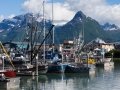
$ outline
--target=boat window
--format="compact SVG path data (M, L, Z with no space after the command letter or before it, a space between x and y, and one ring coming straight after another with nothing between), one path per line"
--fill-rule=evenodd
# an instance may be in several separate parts
M15 57L21 57L22 54L15 54Z

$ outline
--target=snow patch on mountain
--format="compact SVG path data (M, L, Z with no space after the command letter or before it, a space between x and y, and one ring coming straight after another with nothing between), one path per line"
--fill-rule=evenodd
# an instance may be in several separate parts
M16 25L13 24L7 24L13 27Z
M8 18L10 19L4 19L3 23L4 22L14 22L14 23L18 22L18 20L13 18Z
M0 30L1 33L3 30Z

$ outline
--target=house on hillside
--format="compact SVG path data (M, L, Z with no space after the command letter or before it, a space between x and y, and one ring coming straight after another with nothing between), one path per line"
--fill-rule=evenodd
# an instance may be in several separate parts
M115 43L104 43L106 42L101 39L97 38L98 39L93 40L87 44L86 44L84 48L87 50L89 49L90 50L95 50L93 49L98 48L105 51L105 52L109 52L111 50L115 49L114 44Z
M99 46L99 48L104 50L105 52L109 52L109 51L114 49L114 44L112 43L100 43Z

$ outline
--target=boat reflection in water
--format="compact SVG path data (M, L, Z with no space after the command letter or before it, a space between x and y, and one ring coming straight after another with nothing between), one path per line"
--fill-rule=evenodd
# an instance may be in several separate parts
M56 89L60 90L64 90L65 88L70 90L74 90L75 87L76 89L76 85L80 87L81 85L83 88L84 84L87 84L91 78L92 77L87 74L79 74L71 73L67 74L63 73L47 73L46 75L42 75L31 77L33 76L27 76L21 77L20 90L50 90L48 89L54 90L58 90Z
M48 79L46 75L40 75L38 76L22 76L21 79L20 86L20 90L29 90L33 89L34 90L38 90L38 87L41 87L37 85L41 83L46 83L46 82Z
M96 73L92 75L77 73L48 73L44 75L40 75L37 77L32 77L28 76L22 77L21 78L20 90L102 90L100 89L107 90L119 90L120 72L120 66L119 68L120 62L118 66L116 64L115 68L110 67L104 68L96 68ZM119 83L116 83L117 82Z

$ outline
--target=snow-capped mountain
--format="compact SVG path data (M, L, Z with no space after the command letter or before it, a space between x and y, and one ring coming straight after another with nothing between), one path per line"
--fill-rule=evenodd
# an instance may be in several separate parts
M16 16L12 18L6 19L3 20L0 24L0 30L4 31L5 30L13 30L14 28L18 28L25 23L22 22L25 21L26 16L25 18L26 15L18 15L20 16Z
M103 25L102 26L104 30L109 30L111 31L114 30L120 30L120 28L114 24L110 24L107 22Z
M85 37L84 35L85 43L86 43L98 37L102 38L103 40L105 39L110 41L117 38L119 39L119 32L112 33L107 32L101 28L101 25L95 20L90 17L86 17L81 11L78 11L73 18L69 22L64 25L55 27L55 39L57 39L56 42L59 43L63 42L64 40L69 38L71 40L80 33L81 30L84 29ZM43 30L43 16L38 15L34 15L34 18L32 18L32 13L26 13L28 14L20 15L16 16L10 19L4 19L0 24L0 40L3 41L3 42L12 40L13 41L18 41L19 39L23 39L23 38L25 31L26 30L30 31L30 28L26 26L30 26L31 24L36 25L37 25L39 31L42 30ZM47 19L46 17L45 20L46 26L46 30L49 30L51 26L52 23L49 17L48 18L46 14ZM103 27L105 28L106 25L106 28L111 26L112 29L113 31L113 29L116 30L117 26L113 25L105 24ZM107 29L107 30L111 30L111 29ZM34 21L36 22L31 22Z
M8 41L14 38L14 40L17 40L17 38L22 38L25 32L26 28L28 29L28 25L29 27L32 23L34 25L32 26L37 26L38 24L38 29L40 30L42 29L44 25L43 24L43 17L42 15L34 14L34 15L31 13L26 13L28 14L24 14L13 17L14 18L5 19L1 22L0 23L0 40L3 41ZM46 26L46 30L48 30L51 25L51 20L48 20L50 19L46 16L45 20Z
M8 30L6 31L13 30L14 30L21 27L23 28L26 27L26 24L32 22L32 13L26 13L28 14L19 15L12 18L6 19L3 20L0 24L0 32L4 31ZM38 17L38 15L34 15L34 20L40 23L42 23L43 19L43 17L41 16ZM48 20L48 19L47 17L46 22L46 23L50 23L52 21Z

